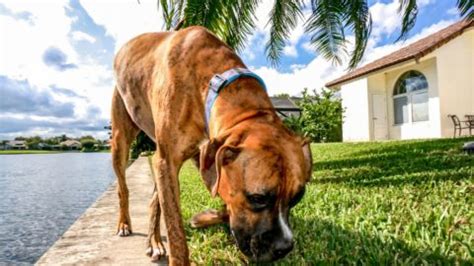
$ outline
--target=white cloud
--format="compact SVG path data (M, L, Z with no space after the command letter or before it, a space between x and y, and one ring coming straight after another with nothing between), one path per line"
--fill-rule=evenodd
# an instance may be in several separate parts
M255 16L256 18L256 25L257 29L260 33L264 33L264 32L269 30L267 26L269 15L274 5L275 1L276 0L264 0L266 1L261 1L256 10Z
M304 67L300 65L291 65L291 72L280 72L274 68L264 67L252 69L265 80L270 95L285 93L292 95L299 95L304 88L319 90L326 83L340 76L345 73L345 66L335 66L318 55L317 57ZM380 46L376 46L376 43L373 39L368 45L365 56L362 61L362 64L368 63L401 48L442 29L453 23L453 19L448 21L441 21L423 29L421 32L415 35L404 42Z
M297 57L298 55L296 47L291 45L286 45L283 49L283 54L291 57Z
M270 24L268 24L270 16L271 11L275 2L274 0L267 0L260 2L255 14L256 20L256 29L255 33L250 36L248 40L248 45L243 53L243 55L247 57L247 59L253 59L246 56L251 53L246 51L255 49L249 45L256 41L260 42L257 46L264 47L268 41L270 37ZM302 17L299 18L297 25L289 34L288 39L285 46L283 50L283 55L291 57L298 57L298 52L297 45L305 35L304 28L304 22L310 14L310 10L305 10Z
M92 36L88 34L81 31L73 31L72 34L72 38L77 41L86 41L91 43L95 43L96 41L96 39Z
M310 41L306 41L308 42L304 42L302 45L302 48L309 53L313 53L313 54L315 53L315 49L314 48L311 44Z
M396 31L400 27L401 23L401 17L398 12L399 4L399 0L393 0L392 2L388 3L377 2L369 8L372 18L373 22L372 37L378 39L382 37L382 35L387 35L389 36Z
M334 66L321 57L317 57L303 68L298 67L294 67L291 72L284 73L280 72L273 68L265 67L261 67L253 70L264 79L270 95L285 93L292 95L299 95L304 88L313 89L319 89L324 86L325 82L343 73L343 68Z
M6 76L11 79L20 80L27 79L29 83L40 91L49 91L51 85L72 90L79 95L83 95L88 98L75 97L69 98L64 95L52 94L57 101L65 101L74 103L74 117L55 119L59 123L64 120L79 119L94 119L101 120L108 119L110 111L110 100L112 92L112 86L103 80L112 80L112 73L109 65L101 65L94 61L87 61L72 46L70 37L72 18L68 17L65 10L68 6L69 1L30 2L26 3L21 1L5 1L3 5L15 12L21 12L25 11L31 13L32 23L16 19L9 16L0 15L0 34L2 38L0 45L0 75ZM78 66L61 72L46 65L43 60L44 52L51 47L55 47L67 56L67 62ZM88 117L87 110L94 105L100 107L100 113L96 113L94 117ZM93 135L107 138L106 132L97 132ZM73 131L80 135L81 130ZM26 132L18 132L18 134L29 134ZM40 130L33 133L39 135Z
M79 97L73 99L65 95L53 94L57 101L74 101L75 107L76 119L84 120L89 118L91 105L100 107L100 113L95 113L98 119L109 119L110 101L113 88L113 74L109 65L100 64L80 51L76 51L70 42L80 40L92 43L101 41L83 31L71 31L71 25L78 17L71 18L66 15L65 8L69 6L69 1L30 2L2 0L5 5L14 12L28 11L32 14L30 21L21 20L6 16L0 15L0 74L15 79L27 79L34 86L42 90L48 90L50 85L72 90L79 95L87 97L86 99ZM162 30L162 18L156 7L156 0L141 0L139 5L136 0L106 0L102 1L80 0L81 4L96 23L103 26L108 34L116 40L116 51L127 41L137 35L145 32ZM299 94L303 88L319 89L327 82L344 73L345 67L335 66L318 56L306 65L294 64L290 66L291 71L284 73L269 67L261 67L254 70L266 80L270 94L287 93L294 95ZM442 21L423 30L404 43L390 44L377 47L378 40L394 33L400 25L400 16L397 12L399 0L393 0L385 4L378 2L371 7L371 11L374 16L374 37L370 40L363 62L369 62L439 29L448 25L452 21ZM263 48L268 38L268 15L275 0L262 1L256 12L258 20L256 33L251 36L251 45L244 52L245 56L251 59L263 55ZM45 50L51 47L57 47L67 56L67 62L79 66L62 72L45 65L42 59ZM283 51L289 56L298 56L298 46L305 37L302 21L289 36L289 39ZM315 51L308 42L302 42L301 47L310 52ZM423 0L418 3L424 5L431 4L433 0ZM55 133L49 129L39 129L35 132ZM71 130L80 134L81 130ZM64 121L72 125L72 121Z
M306 67L306 65L302 64L292 64L291 66L290 64L290 69L293 70L297 70L302 69Z
M391 2L385 3L381 2L377 2L369 8L373 21L372 38L378 41L386 36L390 36L397 31L401 29L402 16L398 11L400 4L400 0L392 0ZM418 0L417 3L420 10L424 7L428 5L432 4L437 0Z
M101 1L91 0L80 0L80 3L96 23L105 27L107 34L114 38L116 41L115 49L117 50L130 39L142 33L149 32L163 31L163 20L160 12L158 12L156 0L142 0L138 2L134 0L105 0Z
M375 42L372 39L368 44L367 49L364 57L360 64L361 65L371 62L386 55L410 44L420 39L438 31L454 23L454 20L443 20L439 22L431 25L423 29L417 34L416 34L407 40L403 42L392 43L381 46L376 46Z

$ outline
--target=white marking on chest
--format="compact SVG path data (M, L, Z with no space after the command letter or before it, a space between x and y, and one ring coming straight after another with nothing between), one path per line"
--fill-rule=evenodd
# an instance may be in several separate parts
M283 233L283 238L287 240L292 240L293 236L288 224L287 223L283 217L283 213L280 206L279 213L279 217L278 217L281 229Z

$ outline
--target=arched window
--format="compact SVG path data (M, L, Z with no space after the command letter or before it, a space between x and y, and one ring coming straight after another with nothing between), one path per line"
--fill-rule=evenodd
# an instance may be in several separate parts
M428 101L428 83L424 75L417 71L407 71L397 81L394 88L393 94L394 120L395 124L400 124L412 122L425 121L429 120Z

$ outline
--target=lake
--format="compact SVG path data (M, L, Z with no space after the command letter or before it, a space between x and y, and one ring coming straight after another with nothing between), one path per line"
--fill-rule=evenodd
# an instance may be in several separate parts
M28 155L0 155L0 263L29 264L34 263L106 189L115 179L111 163L111 155L107 153L60 153L58 154Z

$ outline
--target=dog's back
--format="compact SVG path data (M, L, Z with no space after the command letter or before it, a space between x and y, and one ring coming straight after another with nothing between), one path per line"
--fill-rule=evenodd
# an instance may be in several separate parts
M226 70L233 67L245 67L238 56L225 44L203 27L191 27L175 32L147 33L136 37L124 45L116 55L114 66L116 77L118 94L122 99L130 116L140 129L153 138L154 132L154 121L158 113L175 113L189 122L193 120L202 127L204 119L203 112L205 98L209 81L216 72L215 69ZM173 102L173 107L168 105ZM175 98L181 99L177 102Z

